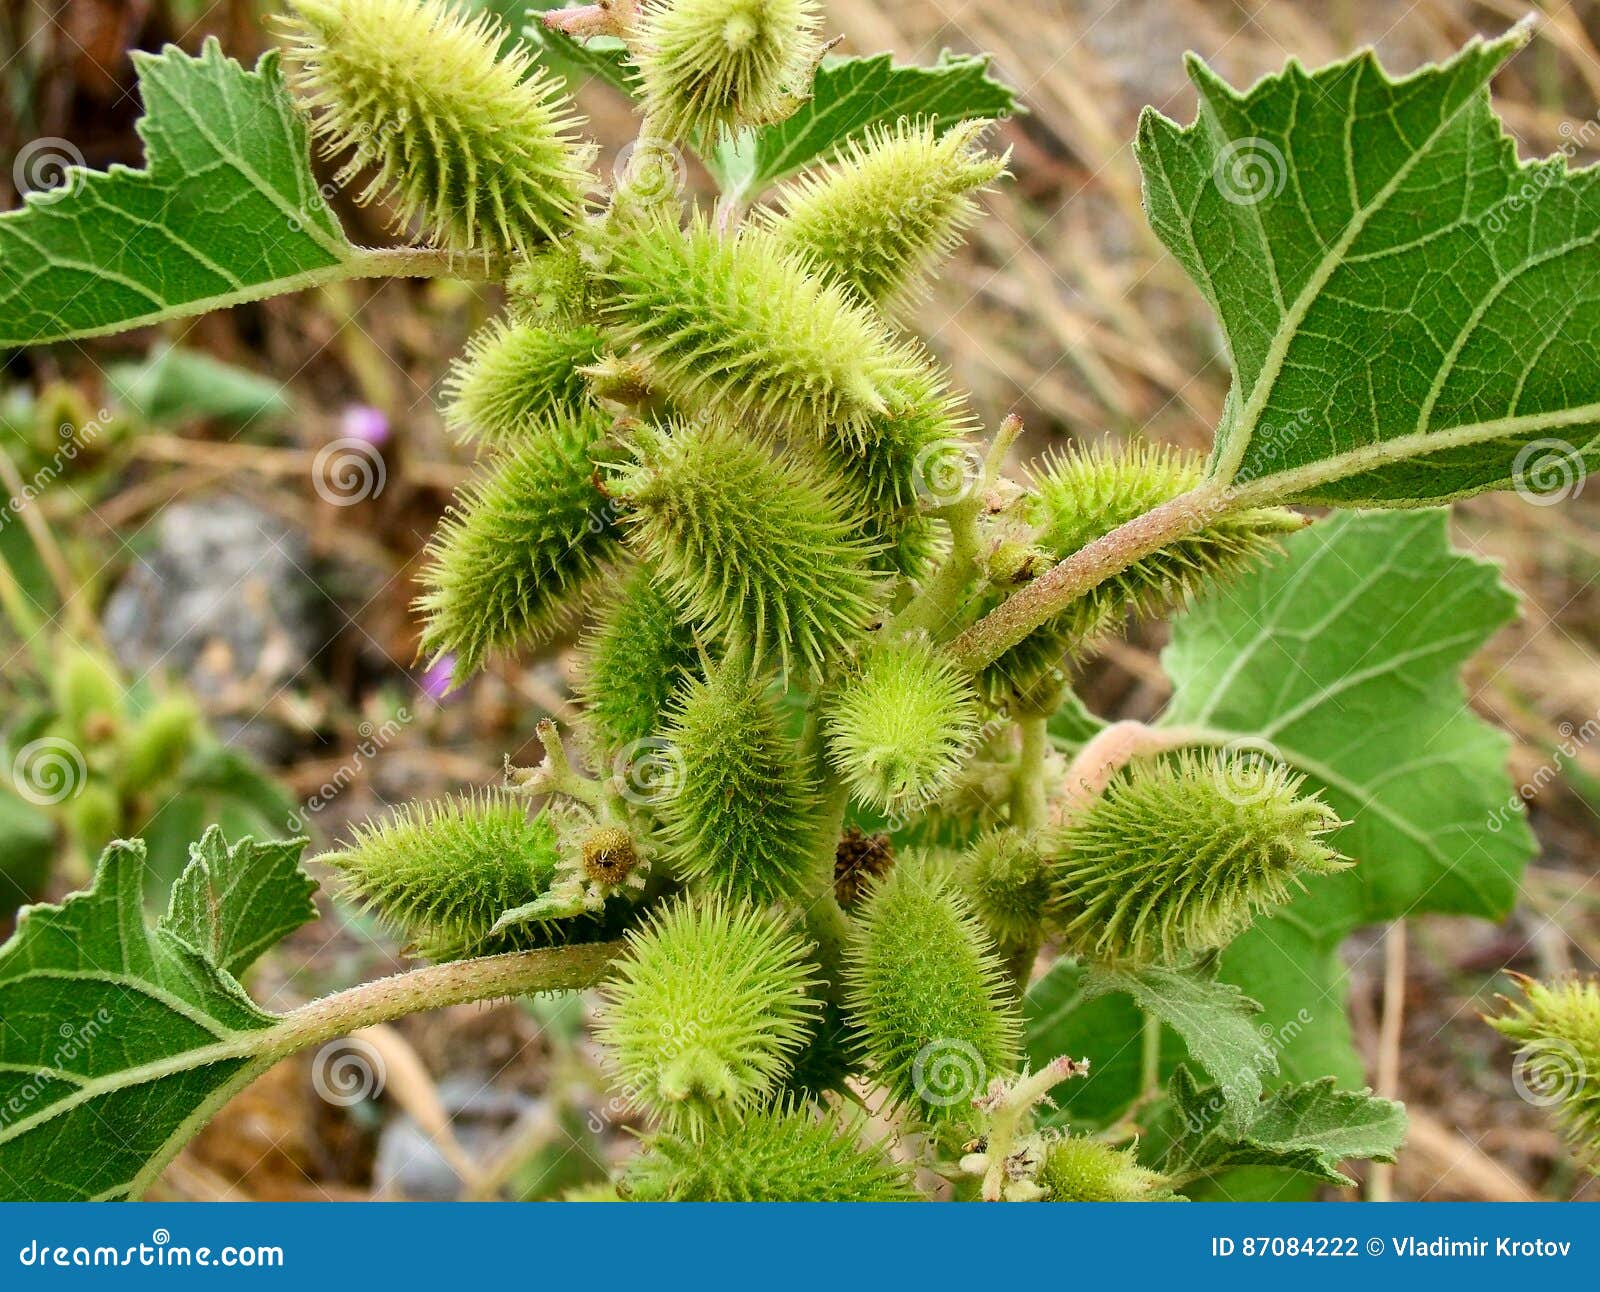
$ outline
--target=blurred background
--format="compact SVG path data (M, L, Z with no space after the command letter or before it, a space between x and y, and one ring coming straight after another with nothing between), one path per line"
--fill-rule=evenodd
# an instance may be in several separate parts
M499 305L492 289L440 281L345 284L109 339L0 356L0 574L0 843L0 936L18 905L79 887L106 839L138 833L150 841L152 899L164 893L204 822L221 821L231 836L309 834L315 852L385 805L495 782L503 757L535 762L534 723L569 714L569 652L493 668L447 695L448 669L417 666L411 601L424 545L472 459L444 436L435 404L450 358ZM987 199L987 215L918 320L989 426L1013 409L1025 419L1024 458L1064 439L1142 435L1203 449L1221 408L1228 370L1208 310L1144 224L1130 139L1143 104L1186 122L1194 110L1181 59L1192 48L1238 85L1297 59L1314 66L1370 42L1393 72L1446 56L1473 33L1497 34L1529 10L1513 0L1254 0L858 0L825 6L842 50L930 63L942 50L987 51L1029 110L1000 130L1015 178ZM1365 1187L1401 1198L1600 1198L1600 1185L1569 1165L1546 1118L1514 1091L1508 1047L1478 1020L1511 969L1539 975L1595 969L1600 949L1600 489L1573 480L1560 507L1500 494L1456 507L1458 542L1499 561L1525 612L1472 667L1473 705L1517 738L1513 780L1526 786L1541 847L1516 914L1502 926L1440 917L1410 922L1402 939L1376 930L1347 946L1353 1019L1375 1083L1410 1106L1413 1137L1397 1169ZM173 1165L157 1194L178 1198L551 1197L598 1180L631 1146L627 1111L609 1099L584 1033L585 1000L442 1010L285 1063L235 1100ZM139 105L129 51L218 38L245 62L271 43L263 0L7 0L0 26L0 209L72 163L140 165ZM1526 156L1561 151L1583 164L1600 138L1600 4L1547 2L1536 39L1496 81L1497 107ZM406 966L401 948L358 914L320 896L324 916L267 959L250 986L274 1010ZM1080 694L1102 716L1151 718L1165 702L1160 625L1140 625L1083 669ZM598 83L578 95L596 136L612 151L634 132L627 103ZM388 242L383 213L334 202L355 242ZM1381 1035L1386 990L1404 1028Z

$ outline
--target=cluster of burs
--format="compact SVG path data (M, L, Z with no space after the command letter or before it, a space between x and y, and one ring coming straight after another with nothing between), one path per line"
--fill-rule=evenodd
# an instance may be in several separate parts
M447 382L446 423L484 451L481 471L436 536L420 602L427 655L453 654L461 678L491 657L542 645L588 615L580 644L582 717L570 746L546 724L543 766L509 771L504 789L413 807L365 828L330 860L354 893L436 961L626 937L605 993L599 1033L619 1092L649 1120L646 1147L616 1188L635 1198L896 1199L942 1192L1024 1199L1168 1199L1169 1185L1121 1144L1033 1129L1046 1089L1083 1063L1025 1070L1018 998L1042 947L1109 964L1183 964L1223 944L1310 874L1346 864L1323 841L1338 819L1288 771L1211 752L1134 759L1093 796L1064 796L1065 760L1038 734L1062 697L1061 662L1131 612L1155 612L1265 556L1296 518L1276 508L1232 512L1133 563L996 658L973 667L944 649L959 633L1059 560L1196 483L1199 464L1153 446L1086 448L1046 458L1022 484L1000 474L1010 430L984 455L964 401L903 321L929 275L979 217L979 196L1006 164L984 146L985 124L903 120L873 129L757 207L732 196L696 210L678 161L781 123L804 103L826 42L814 0L610 0L579 16L624 43L642 114L639 141L603 179L562 83L494 23L431 0L296 0L286 24L291 84L325 148L406 226L504 279L507 313L473 340Z

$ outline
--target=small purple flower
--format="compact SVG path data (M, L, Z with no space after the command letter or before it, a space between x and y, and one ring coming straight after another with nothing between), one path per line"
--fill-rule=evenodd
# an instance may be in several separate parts
M425 671L420 681L420 686L424 693L437 701L444 702L454 683L454 672L457 661L454 653L446 652L438 657Z
M375 407L363 405L350 405L344 409L341 419L341 435L377 446L384 444L390 437L390 425L387 416Z

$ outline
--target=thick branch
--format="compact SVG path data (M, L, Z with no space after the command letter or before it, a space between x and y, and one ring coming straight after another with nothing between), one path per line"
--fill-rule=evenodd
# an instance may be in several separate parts
M625 945L615 941L507 954L430 966L378 980L323 998L285 1014L269 1032L245 1038L265 1046L265 1057L276 1059L372 1025L440 1007L503 997L586 988L604 979Z
M959 665L972 672L983 668L1080 597L1150 553L1201 528L1238 504L1224 491L1213 485L1203 485L1163 504L1125 524L1061 561L1044 575L1018 591L953 641L949 649Z

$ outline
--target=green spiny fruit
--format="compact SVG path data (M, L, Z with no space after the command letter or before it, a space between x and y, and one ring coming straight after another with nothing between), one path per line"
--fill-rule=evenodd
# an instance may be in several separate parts
M482 948L502 949L491 934L502 913L535 900L548 889L559 863L556 830L545 812L530 816L523 802L497 792L402 807L390 819L358 827L348 847L320 858L340 871L348 891L393 927L436 951L448 947L464 955Z
M853 929L845 973L849 1007L867 1067L897 1103L915 1107L932 1122L972 1119L971 1099L984 1093L990 1080L1011 1071L1018 1064L1020 1029L1001 964L988 949L988 940L971 907L927 856L903 857L867 898Z
M868 564L872 551L854 534L842 486L805 460L775 451L718 422L641 429L633 444L637 462L617 473L610 490L632 507L624 516L629 544L654 572L659 585L687 621L734 644L748 644L760 659L775 651L787 672L792 666L813 667L851 647L878 611L878 586Z
M883 323L841 289L809 273L800 259L783 253L771 236L750 228L736 236L723 236L698 217L685 229L653 220L609 245L610 255L601 274L606 284L605 313L619 352L636 345L648 364L652 380L686 412L720 414L737 425L751 422L865 442L872 417L889 411L884 392L903 362Z
M969 680L924 636L874 644L864 652L859 671L842 685L824 717L829 757L859 801L889 814L936 799L954 778L978 730L978 706Z
M965 487L965 467L972 455L963 438L974 422L962 399L951 394L946 379L920 347L903 347L900 353L901 372L886 383L888 410L869 419L863 440L826 438L818 446L829 467L852 491L862 536L883 550L875 564L889 573L918 577L925 573L940 547L932 519L918 510L924 502L932 508L955 500L951 491Z
M530 324L496 324L475 335L446 378L445 423L465 441L479 441L498 448L516 448L540 436L549 420L580 415L593 406L588 384L580 368L599 359L602 339L593 327L556 330Z
M590 181L586 160L570 133L576 124L560 78L533 68L520 48L495 56L503 34L490 14L472 16L445 0L292 0L298 16L286 19L293 83L313 115L314 126L328 156L355 150L336 180L345 184L370 165L377 173L358 198L364 202L383 194L392 198L401 224L418 218L431 236L453 249L520 253L571 228L581 214L583 193Z
M809 993L814 981L805 945L764 912L719 901L695 904L681 899L657 914L646 927L629 931L630 952L606 987L598 1035L619 1088L637 1105L673 1131L701 1134L708 1121L725 1114L738 1114L775 1093L811 1033L817 1007Z
M804 174L780 193L783 215L768 215L767 225L778 241L874 304L885 308L903 305L920 292L930 271L954 250L979 213L973 196L1003 174L1006 160L983 153L977 144L990 122L968 122L942 132L933 123L904 120L851 141L844 156L828 168Z
M1036 838L1026 832L1013 829L998 829L983 835L967 854L960 872L961 886L984 925L1001 947L1029 944L1037 940L1051 894L1049 875Z
M716 1202L798 1201L870 1202L919 1200L906 1168L895 1163L880 1148L860 1146L853 1125L838 1130L811 1106L800 1104L766 1107L737 1122L727 1118L710 1127L699 1141L679 1136L659 1136L630 1167L626 1183L633 1200Z
M643 86L646 116L651 130L668 139L713 143L721 133L778 119L804 90L819 52L816 35L820 12L815 0L647 0L632 43Z
M763 676L752 672L746 657L735 653L714 666L705 680L690 679L680 691L668 736L679 767L677 786L657 807L676 871L719 895L747 899L759 905L797 896L821 882L816 854L815 786L796 742L785 729L778 705Z
M697 659L694 635L659 588L649 569L640 566L627 580L617 597L604 608L594 634L585 642L579 688L585 719L599 749L608 753L622 750L657 733L664 721L675 689L693 670Z
M490 477L465 490L434 538L424 579L426 591L415 604L427 617L420 650L425 656L456 652L456 678L464 678L490 654L546 640L573 610L575 589L617 549L611 514L596 487L590 453L610 429L610 419L596 410L582 416L550 422L542 435L498 460Z
M1508 1003L1503 1015L1489 1020L1496 1029L1519 1045L1518 1084L1532 1101L1544 1106L1554 1105L1569 1138L1589 1170L1600 1175L1600 978L1571 979L1552 985L1523 979L1524 1002Z
M1138 1164L1134 1148L1117 1148L1088 1138L1068 1137L1050 1142L1036 1180L1045 1191L1044 1202L1137 1202L1182 1200L1170 1188L1167 1179L1158 1173Z
M124 742L118 780L122 791L132 794L141 793L176 773L193 746L200 727L201 716L193 700L183 694L162 699L136 721Z
M1044 846L1050 869L1053 916L1071 950L1083 955L1135 963L1170 962L1187 953L1224 945L1245 928L1258 912L1286 901L1307 875L1334 873L1348 864L1320 838L1341 824L1337 814L1314 793L1301 795L1304 776L1256 755L1184 752L1175 756L1134 761L1114 778L1103 794L1052 832Z
M589 321L591 314L589 272L574 241L570 239L541 248L516 264L507 278L506 287L509 310L516 321L553 328L574 328Z
M1282 508L1258 508L1227 514L1149 554L1076 601L1000 657L984 672L983 683L992 699L1020 695L1057 665L1064 653L1081 646L1126 613L1149 616L1247 570L1275 549L1275 537L1302 527L1304 522L1294 513ZM1039 528L1038 545L1052 562L1062 560L1125 523L1198 485L1204 472L1200 462L1168 446L1138 440L1130 444L1075 448L1048 460L1039 474L1029 516Z

